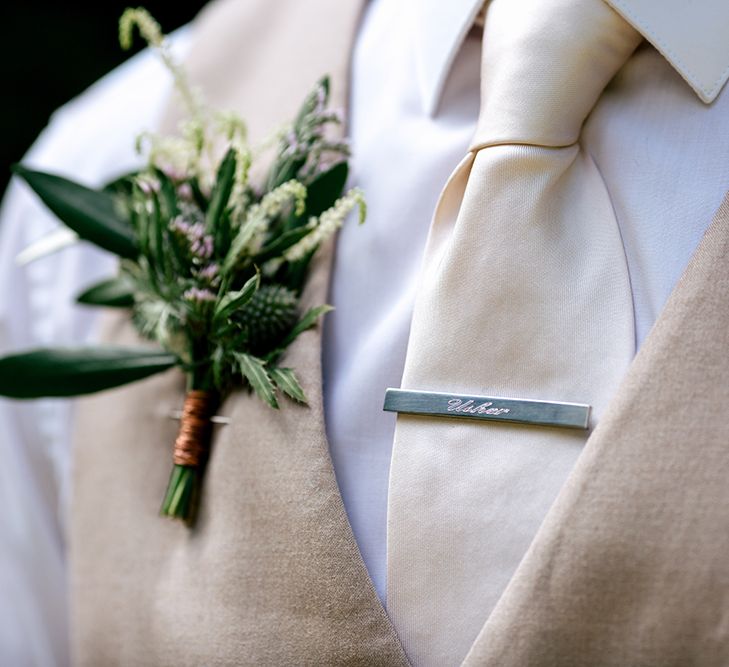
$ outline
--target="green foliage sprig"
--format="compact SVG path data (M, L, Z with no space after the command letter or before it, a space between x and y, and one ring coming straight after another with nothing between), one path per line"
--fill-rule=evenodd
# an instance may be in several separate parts
M79 237L119 256L119 274L85 290L77 300L86 305L131 309L131 318L139 333L160 349L90 348L75 350L36 350L0 359L0 394L19 398L78 395L115 387L176 366L186 373L190 391L204 392L215 405L237 386L250 387L269 407L278 409L281 395L304 404L307 399L294 370L280 364L285 350L304 331L313 326L330 307L324 304L301 313L300 300L311 260L319 246L337 230L355 207L364 221L365 207L362 193L357 188L344 193L348 172L349 146L328 136L327 128L342 121L329 107L329 80L323 77L304 101L294 121L268 140L274 156L261 186L249 181L250 166L264 151L248 144L245 121L235 113L210 110L189 83L183 68L176 62L158 25L144 9L127 10L120 21L120 42L128 49L135 26L171 72L187 116L177 136L142 135L137 147L147 155L147 167L96 190L54 175L16 166L15 171L61 221ZM162 509L163 514L191 521L203 469L203 465L175 465Z

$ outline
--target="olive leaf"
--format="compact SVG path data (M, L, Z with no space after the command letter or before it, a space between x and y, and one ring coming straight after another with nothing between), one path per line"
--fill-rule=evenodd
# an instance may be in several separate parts
M138 256L137 242L132 228L117 209L114 197L110 192L93 190L57 175L28 169L21 165L14 165L13 170L17 175L24 179L46 205L64 224L77 233L79 237L121 257L133 259Z
M173 367L178 361L175 356L162 351L108 346L110 347L43 348L0 358L0 395L13 398L26 399L46 397L68 397L97 392L140 380Z
M113 278L104 280L90 287L76 297L77 302L81 304L93 306L101 306L119 308L126 308L134 305L134 284L127 276L120 276Z

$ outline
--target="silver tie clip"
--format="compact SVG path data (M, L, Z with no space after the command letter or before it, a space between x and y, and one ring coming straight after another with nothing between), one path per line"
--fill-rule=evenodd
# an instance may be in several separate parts
M586 404L497 397L466 395L425 391L415 391L387 388L383 410L401 413L482 420L579 429L588 429L590 406Z

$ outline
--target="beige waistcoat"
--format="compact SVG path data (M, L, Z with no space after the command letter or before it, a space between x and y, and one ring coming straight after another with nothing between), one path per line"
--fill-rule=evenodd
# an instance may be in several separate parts
M170 470L176 425L165 413L181 405L185 383L177 371L85 400L79 408L74 458L74 494L70 543L73 656L78 665L407 665L400 642L372 586L349 525L329 457L323 421L319 330L303 333L287 354L287 364L297 369L312 405L308 408L288 403L276 413L243 391L231 397L221 409L233 422L217 429L195 529L159 518L158 510ZM729 423L725 417L729 403L729 198L722 207L604 416L495 610L489 615L464 664L494 667L729 665ZM348 62L361 2L342 0L225 0L211 6L200 18L189 68L213 105L238 108L249 121L253 137L260 137L291 116L314 81L327 71L333 76L335 104L346 101ZM326 301L332 247L320 252L304 297L312 306ZM120 343L134 338L126 318L108 318L106 338Z

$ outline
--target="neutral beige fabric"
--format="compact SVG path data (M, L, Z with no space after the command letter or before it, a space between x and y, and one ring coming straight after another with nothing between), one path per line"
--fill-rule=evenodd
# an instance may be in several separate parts
M659 667L721 667L729 665L729 427L726 420L729 397L729 202L728 196L597 429L588 441L584 453L507 590L465 662L465 666L538 667L622 667L626 666Z
M182 405L182 376L175 372L85 401L79 410L74 469L74 493L70 556L74 662L79 665L365 665L404 665L408 662L371 584L350 529L332 469L323 427L319 330L302 334L287 355L287 363L296 368L312 404L308 409L289 402L277 413L244 392L236 394L222 407L233 423L218 429L206 476L200 516L194 531L157 514L170 470L176 425L164 412ZM334 105L345 103L349 49L359 12L358 4L333 0L262 2L244 1L214 5L200 23L191 62L194 80L204 80L209 101L217 105L234 105L251 119L253 137L259 137L289 118L313 84L326 71L333 76ZM331 247L319 257L304 298L309 305L325 303ZM135 339L127 324L110 319L105 339L119 342Z
M320 334L310 330L297 341L287 360L299 371L312 403L310 410L289 404L276 414L242 392L231 398L221 411L233 417L233 425L218 429L197 528L191 532L156 515L169 473L176 425L164 413L182 402L182 377L173 373L91 399L80 408L75 457L71 551L74 663L82 665L399 665L408 664L395 633L371 585L349 528L328 455L321 404ZM729 663L727 535L728 432L723 407L729 397L729 306L729 205L725 205L676 293L596 432L504 596L484 627L465 664L494 667L601 665L720 665ZM198 26L200 47L194 50L190 66L215 104L237 107L250 119L253 136L260 136L289 116L313 81L325 70L334 74L336 102L344 101L347 58L360 4L333 0L231 0L213 5ZM329 254L323 252L305 298L312 304L325 301ZM130 340L129 326L110 320L106 339Z
M483 39L481 113L472 150L446 187L434 217L420 281L402 383L408 389L587 403L593 406L593 424L616 389L634 354L633 303L620 231L606 186L589 153L578 142L583 122L604 89L641 40L640 34L601 0L491 0L486 13ZM587 437L587 431L399 415L395 434L388 501L388 610L410 660L423 667L457 664L462 661L509 581L574 464Z

